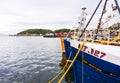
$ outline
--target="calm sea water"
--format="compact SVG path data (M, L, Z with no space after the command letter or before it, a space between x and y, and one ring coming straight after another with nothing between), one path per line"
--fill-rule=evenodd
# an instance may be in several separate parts
M61 51L60 42L59 38L51 38L33 37L0 37L0 83L47 83L49 79L50 79L54 76L59 72L61 68L60 69L59 63L61 62L62 56L61 58L62 53ZM65 83L65 81L62 82ZM55 83L57 83L56 81Z

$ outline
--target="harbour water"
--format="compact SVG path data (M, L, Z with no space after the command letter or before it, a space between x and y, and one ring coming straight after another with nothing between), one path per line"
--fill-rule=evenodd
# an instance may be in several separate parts
M61 58L62 53L61 51L60 42L59 38L52 38L34 37L13 37L3 36L5 37L0 37L0 83L46 83L54 76L59 72L61 68L60 69L59 63L61 62L62 56ZM66 83L64 80L63 83ZM56 81L55 83L57 83Z

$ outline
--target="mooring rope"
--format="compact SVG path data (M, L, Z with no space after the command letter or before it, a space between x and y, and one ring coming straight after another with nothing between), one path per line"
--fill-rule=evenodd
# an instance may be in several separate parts
M84 83L84 52L82 52L82 83Z
M79 53L82 49L84 45L84 41L80 46L80 47L77 52L73 60L68 68L61 78L59 79L58 83L62 83L61 82L64 78L65 76L68 72L72 66L76 59L79 54Z
M61 75L67 66L68 64L68 60L65 65L61 71L50 80L49 79L48 83L51 83ZM70 52L68 59L69 61L72 54L72 52Z

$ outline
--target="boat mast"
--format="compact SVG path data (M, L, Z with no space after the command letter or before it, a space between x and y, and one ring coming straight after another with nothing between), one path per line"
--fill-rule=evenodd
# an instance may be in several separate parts
M109 0L106 0L103 8L101 16L99 20L99 21L95 34L94 40L98 38L97 37L98 30L101 26L102 19L105 12L106 12L105 8L106 10L107 1ZM118 11L120 15L120 8L118 4L117 0L114 0L118 10Z
M106 11L106 7L107 3L108 0L106 0L103 8L101 16L99 20L99 25L98 23L97 29L99 29L100 28L103 16Z
M80 34L81 36L81 32L84 28L86 18L86 14L87 15L85 11L86 9L87 8L82 8L82 13L80 17L81 17L80 20L80 22L78 22L79 26L78 31L78 41L79 39Z
M106 11L106 7L107 3L108 0L105 0L105 2L102 12L101 17L100 17L98 25L96 31L94 39L94 41L97 37L97 35L96 35L98 32L98 30L101 26L103 16Z
M74 31L74 40L77 40L75 39L79 40L79 37L81 33L80 34L81 31L84 27L85 22L86 18L86 14L87 15L85 11L86 9L87 8L82 8L82 10L80 18L78 16L78 21L79 19L78 24L79 25Z
M100 1L92 15L89 20L84 29L79 38L80 38L84 35L83 34L86 30L86 29L90 23L92 19L99 7L102 2L102 0L100 0Z
M79 20L81 21L77 23L79 23L79 28L82 28L83 30L84 26L82 25L84 25L86 18L86 11L85 13L86 8L82 8L82 13L80 17L83 17Z

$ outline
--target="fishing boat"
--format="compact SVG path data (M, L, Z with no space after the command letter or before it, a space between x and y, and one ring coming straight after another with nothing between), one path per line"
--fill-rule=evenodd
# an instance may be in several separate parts
M70 66L68 68L65 72L65 75L69 70L71 67L73 70L74 79L74 83L120 83L120 27L119 23L114 23L114 24L110 26L106 25L112 19L115 17L115 14L111 15L113 16L108 16L107 21L106 20L103 24L102 22L104 15L107 11L106 10L107 7L106 7L109 0L100 0L95 10L86 24L85 25L86 17L86 11L85 13L86 8L82 8L82 11L80 21L78 22L79 26L70 32L71 33L74 35L70 38L61 38L61 45L63 53L65 53L67 61L71 62ZM91 21L95 15L102 2L104 2L104 5L102 9L102 13L101 13L97 27L97 29L95 26L95 29L86 29L88 28ZM115 6L112 5L112 10L118 12L117 16L120 17L120 8L117 0L112 0L115 2ZM117 27L113 29L109 29L114 26L116 25ZM107 27L102 27L105 26ZM112 24L111 22L110 24ZM64 78L64 75L63 76Z

